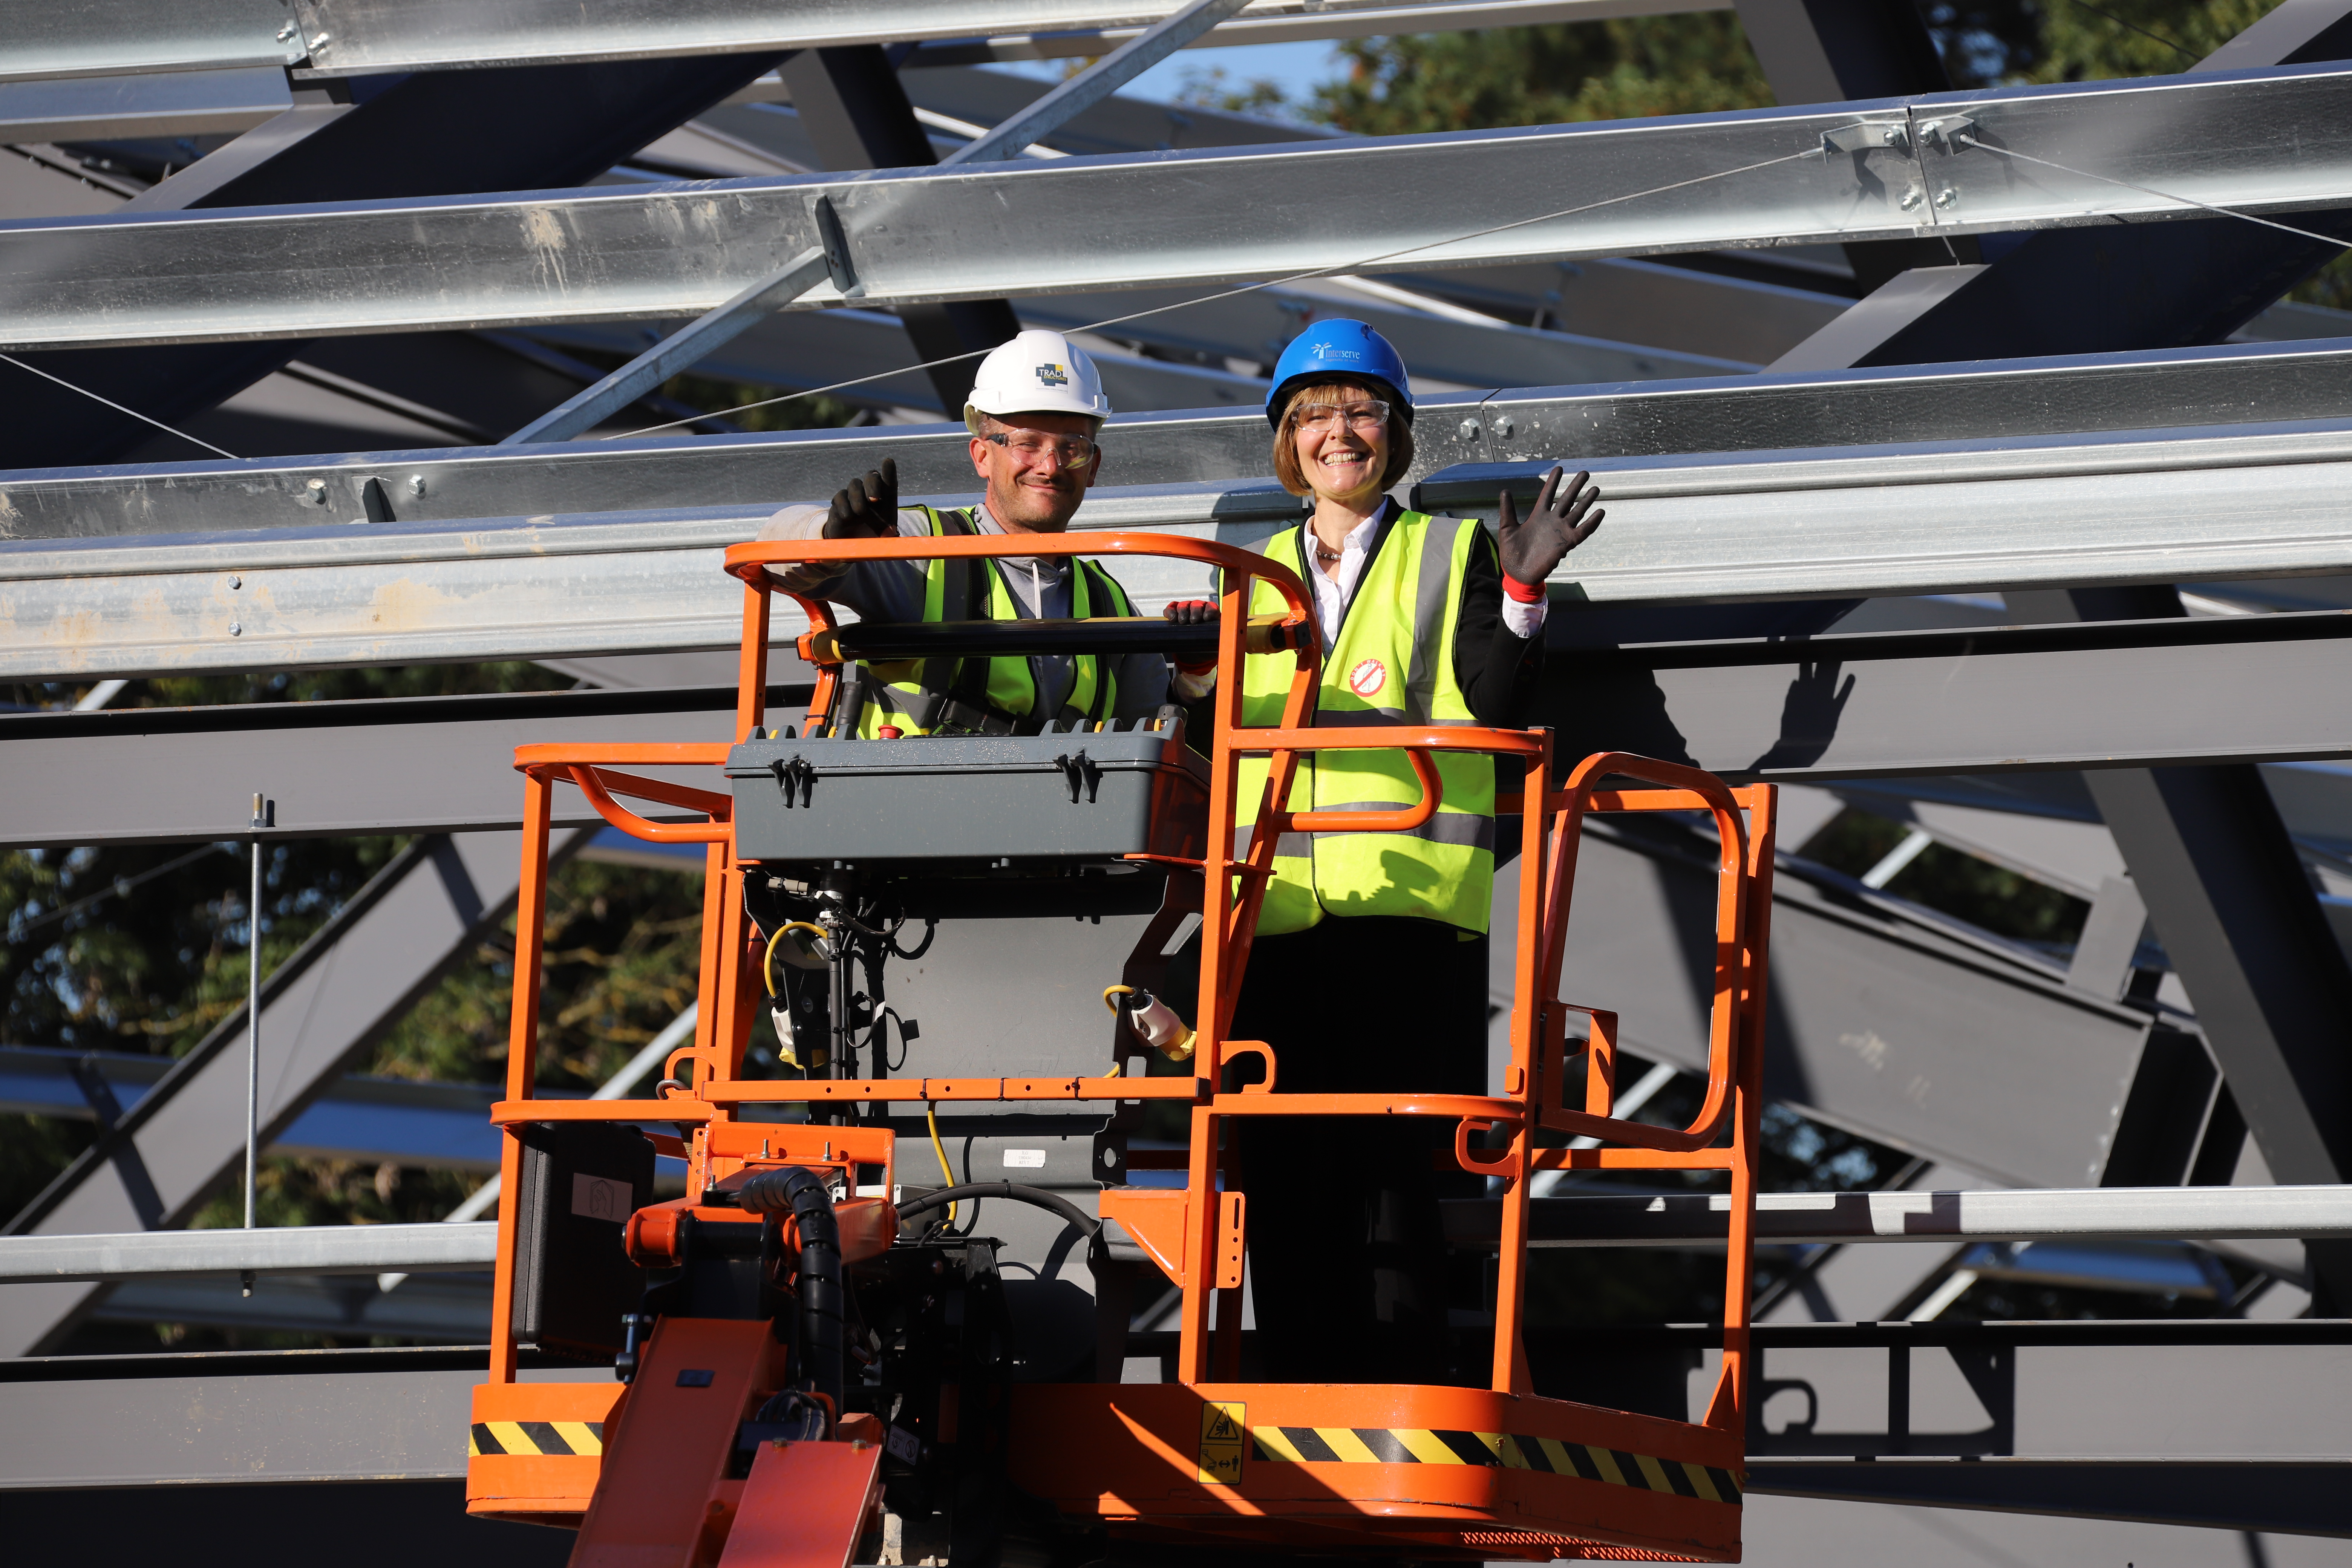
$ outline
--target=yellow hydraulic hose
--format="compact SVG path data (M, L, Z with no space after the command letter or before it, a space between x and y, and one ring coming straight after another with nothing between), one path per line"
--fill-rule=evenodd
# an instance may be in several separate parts
M957 1184L940 1134L934 1104L927 1100L925 1103L927 1121L930 1137L945 1184L951 1186ZM946 1222L950 1227L954 1224L957 1207L953 1201L947 1205Z

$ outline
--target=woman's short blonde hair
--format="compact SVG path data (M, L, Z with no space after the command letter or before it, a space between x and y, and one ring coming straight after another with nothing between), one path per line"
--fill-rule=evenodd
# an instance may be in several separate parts
M1303 497L1312 493L1297 458L1294 416L1299 408L1315 403L1334 404L1350 397L1377 397L1391 403L1388 422L1389 460L1380 483L1384 491L1393 487L1410 468L1415 450L1409 423L1395 404L1395 395L1389 388L1376 384L1336 380L1300 387L1288 400L1273 441L1273 461L1276 479L1289 493Z

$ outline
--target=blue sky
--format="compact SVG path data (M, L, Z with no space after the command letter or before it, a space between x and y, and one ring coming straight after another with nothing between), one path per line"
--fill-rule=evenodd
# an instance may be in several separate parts
M1260 78L1278 80L1293 101L1307 99L1318 84L1341 76L1345 69L1334 46L1325 39L1296 42L1181 50L1144 72L1120 90L1127 96L1162 101L1174 99L1189 76L1223 68L1227 88L1237 90ZM992 68L1059 81L1065 73L1066 61L1003 62Z

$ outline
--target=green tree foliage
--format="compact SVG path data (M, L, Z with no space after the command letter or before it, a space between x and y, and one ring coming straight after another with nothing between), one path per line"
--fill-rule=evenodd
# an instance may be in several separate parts
M1353 40L1340 46L1349 68L1346 79L1318 89L1307 115L1357 134L1383 135L1615 119L1767 106L1774 100L1734 13L1720 11L1582 24Z

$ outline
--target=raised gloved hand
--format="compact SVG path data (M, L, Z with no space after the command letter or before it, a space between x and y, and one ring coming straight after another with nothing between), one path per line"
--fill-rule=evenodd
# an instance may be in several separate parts
M898 486L895 459L886 458L880 468L852 481L833 498L822 535L827 539L887 537L896 533L898 527Z
M1543 584L1567 553L1590 537L1606 514L1597 508L1600 489L1587 487L1590 473L1581 471L1563 484L1563 469L1556 465L1549 473L1523 525L1508 490L1501 494L1498 509L1498 545L1507 594L1524 602L1538 602L1544 596Z

